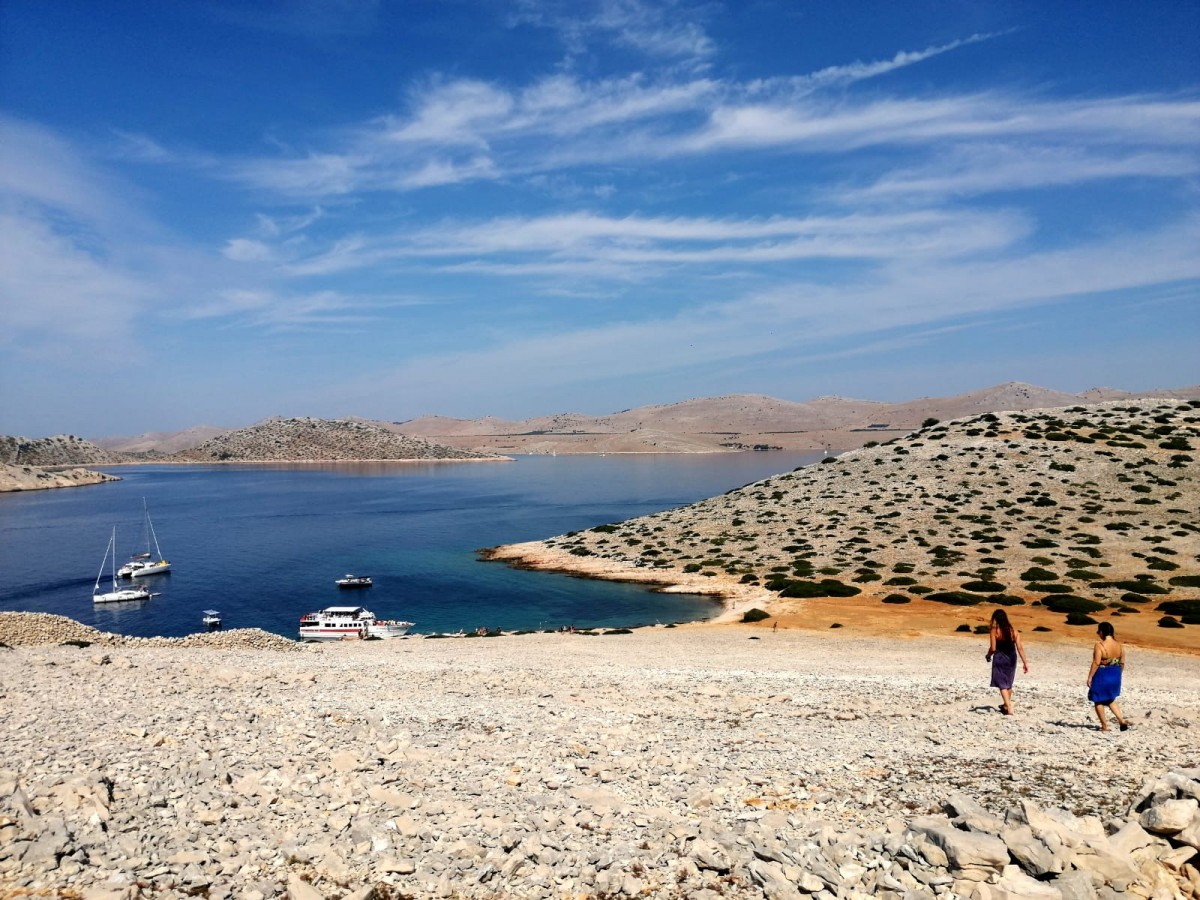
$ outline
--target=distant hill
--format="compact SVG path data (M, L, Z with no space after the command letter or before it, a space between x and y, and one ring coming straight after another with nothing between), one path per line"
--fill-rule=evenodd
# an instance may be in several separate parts
M356 422L401 436L490 455L521 453L713 452L759 448L795 450L845 450L912 431L929 418L945 420L984 413L1058 407L1107 400L1149 398L1200 399L1200 385L1136 393L1098 387L1074 395L1016 381L969 393L891 403L829 395L799 402L755 394L735 394L640 407L605 415L564 412L517 421L490 416L465 420L434 414L397 423L352 417L332 421ZM151 432L136 436L96 438L88 453L59 452L55 465L142 460L160 461L194 449L234 430L208 426L197 426L178 432ZM336 451L357 459L377 451L364 447L360 455L342 445ZM193 460L195 455L185 453L180 459Z
M208 440L233 429L227 428L201 425L175 432L151 432L132 437L106 437L93 439L94 443L101 448L124 453L154 453L168 455L179 451L196 447Z
M0 435L0 463L18 466L33 466L37 467L54 466L111 464L131 461L132 457L127 454L104 449L91 442L72 435L60 435L36 439L18 436Z
M365 460L465 460L494 458L494 455L449 447L397 434L372 423L344 420L328 420L313 418L272 419L251 427L225 432L207 440L198 446L172 454L166 461L178 462L249 461L342 461Z
M798 403L755 394L738 394L635 408L601 416L565 413L514 421L488 417L470 420L431 416L385 426L405 434L493 452L510 453L655 452L710 452L758 447L794 450L851 449L912 431L928 418L951 419L982 413L1060 407L1076 403L1124 397L1200 398L1200 386L1132 394L1099 387L1079 396L1015 381L968 394L891 403L831 396Z
M863 448L687 506L538 541L498 548L488 555L526 566L740 597L775 614L797 611L804 598L847 598L879 604L932 600L951 606L1037 604L1052 611L1137 616L1153 627L1161 615L1154 605L1168 600L1189 628L1200 620L1200 400L1122 400L1022 412L982 413L920 428L907 435ZM1183 643L1198 647L1191 631Z

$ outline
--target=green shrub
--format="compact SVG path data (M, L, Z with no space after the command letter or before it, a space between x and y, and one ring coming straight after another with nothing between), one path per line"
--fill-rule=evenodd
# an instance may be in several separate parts
M1169 578L1169 585L1180 587L1200 587L1200 575L1182 575Z
M1053 630L1043 625L1039 625L1031 629L1035 632L1050 632Z
M1168 614L1184 617L1193 617L1200 616L1200 600L1179 600L1163 602L1157 605L1156 609Z
M1072 612L1067 614L1066 624L1074 626L1097 624L1097 620L1083 612Z
M1145 603L1149 602L1149 598L1137 593L1129 592L1122 595L1120 599L1126 603Z
M981 635L990 633L990 626L985 624L979 624L974 626L973 633Z
M993 581L977 580L963 583L961 586L963 590L969 591L975 593L1002 593L1005 589L1005 585Z
M627 628L621 628L617 629L613 629L602 632L602 635L606 636L611 635L627 635L633 633L631 629Z
M795 580L788 580L779 592L781 597L794 598L835 597L848 597L855 596L861 593L861 589L832 579L826 579L818 582Z
M1004 594L988 596L987 601L994 604L1007 607L1013 606L1024 605L1026 601L1021 598L1015 596Z
M612 524L603 524L591 528L589 531L601 533L613 533L619 530L619 526Z
M1159 627L1166 628L1182 628L1185 626L1180 621L1170 616L1163 616L1157 623Z
M1030 583L1025 586L1027 590L1033 593L1070 593L1072 589L1069 585L1053 583Z
M1029 582L1056 581L1059 576L1055 573L1043 568L1037 566L1033 566L1022 573L1018 576L1022 581Z
M1070 613L1075 612L1086 613L1097 612L1105 608L1104 604L1094 600L1073 595L1054 594L1042 598L1043 606L1057 613Z
M884 604L906 604L911 602L911 598L898 594L891 594L881 600Z
M1101 581L1092 583L1092 587L1107 588L1117 588L1127 591L1147 595L1151 594L1159 595L1172 593L1169 589L1149 580L1121 580L1119 581Z
M907 575L898 575L887 579L884 583L891 586L904 586L917 584L917 579Z
M972 631L972 627L968 624L963 623L956 627L955 632L962 632L969 633Z
M926 599L942 603L959 606L972 606L977 605L983 601L983 597L959 591L944 591L929 594Z
M744 612L741 622L746 623L751 623L761 621L770 618L770 614L759 608L753 608Z

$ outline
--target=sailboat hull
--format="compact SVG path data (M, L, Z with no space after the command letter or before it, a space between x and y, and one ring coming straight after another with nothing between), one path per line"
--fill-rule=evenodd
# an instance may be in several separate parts
M138 578L154 575L170 573L171 565L168 561L162 560L160 561L146 564L129 572L129 577Z
M146 589L124 589L110 592L94 594L92 599L94 603L106 603L140 601L150 599L151 595Z

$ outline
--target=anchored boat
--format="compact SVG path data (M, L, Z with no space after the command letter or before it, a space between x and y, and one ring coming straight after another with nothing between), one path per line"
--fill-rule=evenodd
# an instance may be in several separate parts
M118 590L115 562L115 542L116 528L114 527L111 534L94 587L92 599L94 603L105 603L148 600L153 596L147 587L143 585ZM111 590L107 592L101 590L101 581L105 565L111 558Z
M304 615L300 620L299 627L300 641L333 641L345 639L390 638L399 637L407 633L414 623L403 621L377 619L374 613L362 607L334 606Z
M162 555L148 510L145 499L143 497L147 552L136 554L130 558L130 561L120 568L117 573L120 577L137 578L151 575L169 573L171 569L171 563L165 560ZM157 561L150 551L151 540L153 543L154 551L157 556Z

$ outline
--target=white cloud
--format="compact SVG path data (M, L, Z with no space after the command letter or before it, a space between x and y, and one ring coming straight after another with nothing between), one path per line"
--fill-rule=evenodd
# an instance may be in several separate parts
M654 378L700 366L709 371L749 365L774 353L821 355L832 341L863 345L912 340L1029 306L1065 301L1084 303L1094 295L1200 279L1200 218L1186 218L1149 235L1116 237L1081 248L1033 253L1005 260L953 260L935 265L898 260L853 283L798 282L729 301L693 304L679 312L656 315L652 307L629 312L624 319L603 325L498 335L489 346L412 358L392 371L331 388L331 394L428 409L428 398L493 392L496 403L506 394L538 395L549 383L569 391L612 378ZM915 328L917 337L901 333Z
M941 155L921 166L894 170L864 188L837 192L842 202L915 197L928 201L948 195L966 196L1047 186L1073 185L1093 181L1137 177L1167 179L1185 178L1200 173L1200 159L1182 152L1130 151L1120 149L1002 144L989 144L976 147L961 148Z

